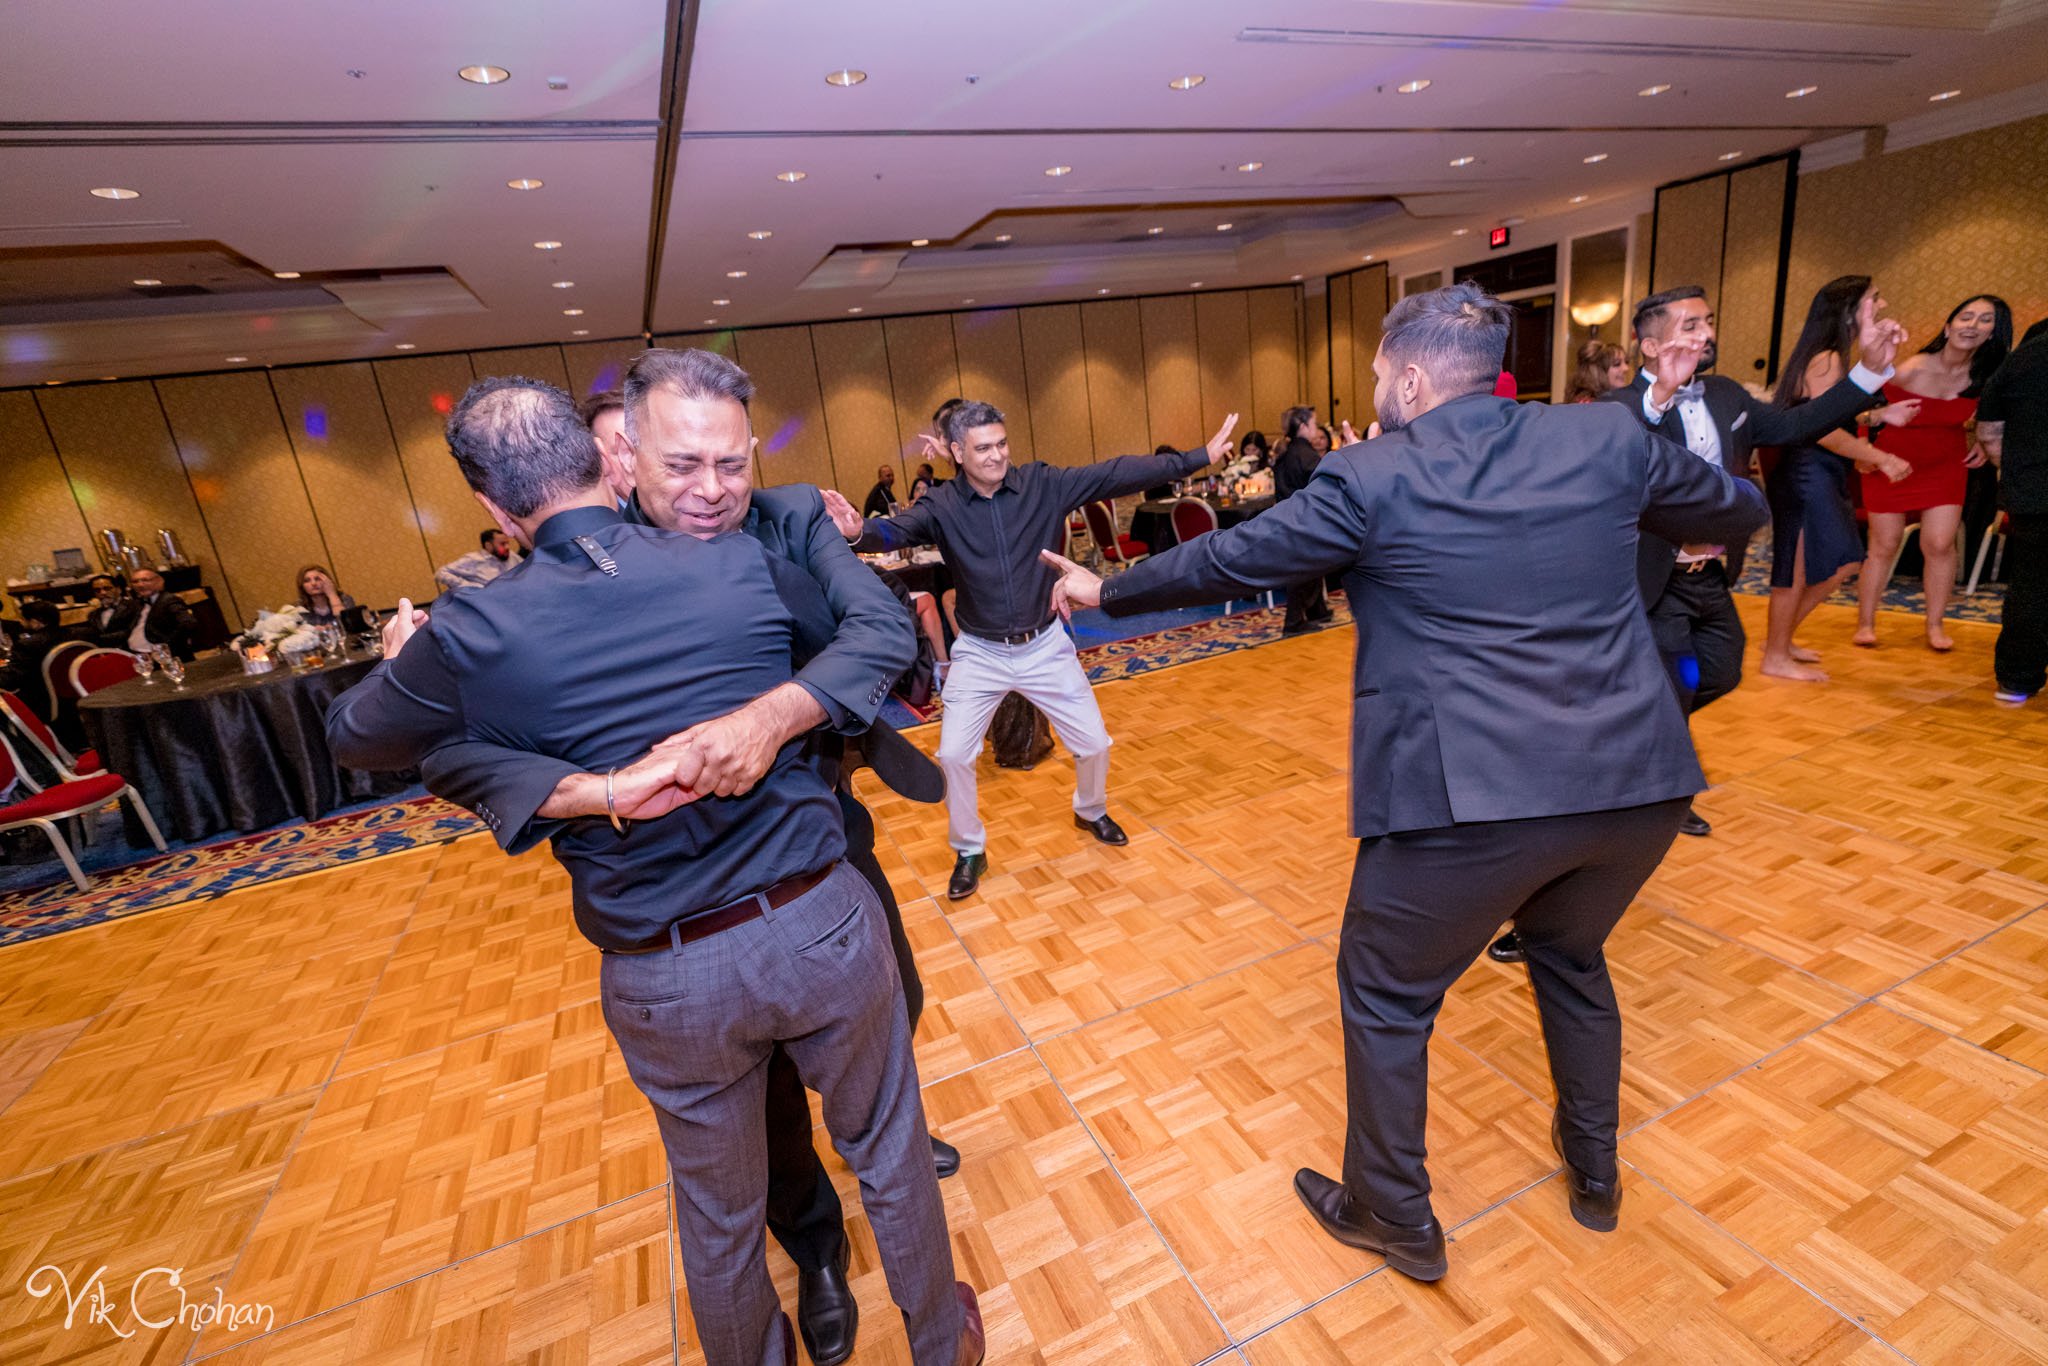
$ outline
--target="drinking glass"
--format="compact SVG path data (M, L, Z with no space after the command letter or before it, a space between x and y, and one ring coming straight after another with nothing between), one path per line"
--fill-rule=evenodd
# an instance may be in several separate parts
M184 690L185 668L183 662L174 655L166 655L161 664L166 675L170 678L176 690Z
M136 670L143 684L148 685L154 685L153 675L157 662L153 654L146 652L136 656Z

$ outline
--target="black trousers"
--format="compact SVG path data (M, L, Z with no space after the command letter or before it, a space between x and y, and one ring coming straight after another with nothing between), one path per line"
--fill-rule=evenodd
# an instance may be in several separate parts
M1994 675L2002 691L2033 695L2048 685L2048 513L2011 513L2003 566L2008 584L1994 656Z
M800 1269L819 1270L835 1262L845 1241L843 1206L812 1143L813 1125L807 1095L797 1067L779 1045L771 1053L767 1074L766 1127L769 1175L767 1223L770 1232ZM923 990L897 902L874 853L875 829L871 815L860 802L842 788L839 799L846 830L847 861L872 885L884 908L911 1030L915 1030L922 1009Z
M1706 561L1698 571L1687 572L1683 566L1676 567L1665 589L1648 612L1654 638L1670 669L1684 709L1688 715L1732 691L1741 682L1746 636L1733 599L1726 568L1719 559Z
M1525 949L1562 1119L1565 1151L1572 1164L1599 1181L1615 1179L1622 1027L1602 948L1607 936L1673 841L1689 801L1682 798L1627 809L1397 833L1361 841L1341 935L1337 974L1344 1025L1348 1119L1343 1175L1348 1194L1387 1221L1415 1226L1432 1218L1425 1140L1429 1039L1447 990L1478 956L1503 921L1512 918Z

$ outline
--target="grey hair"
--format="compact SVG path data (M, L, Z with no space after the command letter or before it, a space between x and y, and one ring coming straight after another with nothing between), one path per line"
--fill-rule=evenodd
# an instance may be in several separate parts
M1509 333L1512 310L1475 283L1463 282L1403 298L1385 317L1380 350L1394 369L1412 364L1424 371L1444 399L1489 390L1500 374Z
M964 444L966 434L975 428L1005 423L1004 413L986 402L968 401L960 404L945 416L945 435L949 445Z
M446 423L446 439L468 485L514 518L525 518L552 502L590 489L603 478L600 455L569 394L550 384L522 376L488 378L470 386Z
M627 439L637 442L638 421L645 412L648 396L657 389L669 389L684 399L698 401L731 400L749 411L756 387L746 372L731 359L703 349L654 348L642 352L631 362L622 384Z

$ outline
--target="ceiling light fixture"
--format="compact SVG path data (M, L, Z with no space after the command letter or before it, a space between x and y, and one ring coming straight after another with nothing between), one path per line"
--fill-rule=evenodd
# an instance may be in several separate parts
M543 180L527 177L521 177L506 181L508 188L519 191L529 191L541 189L544 184Z
M232 355L225 357L225 362L233 364L247 363L248 357L243 355Z
M718 320L716 317L704 319L704 325L713 325L717 324Z
M912 239L910 243L911 247L925 247L930 245L930 239L924 238Z
M864 311L862 307L854 306L847 309L848 314L859 314Z
M773 235L772 230L765 230L750 231L747 235L751 240L762 241L769 240Z
M825 82L836 87L849 88L867 80L867 72L858 70L843 68L825 75Z
M274 273L274 278L281 280L295 280L301 278L301 273L296 271L279 271Z
M572 331L572 335L579 336L588 336L590 329L586 328L579 328Z
M1231 230L1235 224L1228 222L1216 224L1216 231L1222 232Z
M746 278L749 273L745 270L730 270L726 272L726 277L735 279Z
M731 300L728 298L717 298L710 301L716 306L721 307L730 306Z
M1609 154L1603 152L1590 155L1582 158L1583 163L1588 165L1601 163L1608 159Z
M532 243L535 248L544 251L550 251L560 249L563 245L561 241L551 240L543 240Z
M1370 253L1363 254L1362 261L1367 262L1374 260L1374 255Z
M1818 91L1818 86L1809 85L1796 88L1787 92L1785 97L1789 99L1805 97Z
M558 289L568 289L574 287L575 281L564 280L560 281L552 282L551 287Z
M1263 161L1251 161L1250 162L1239 164L1237 167L1238 172L1247 173L1255 172L1263 168Z
M1290 277L1291 281L1297 282L1302 280L1304 277L1300 274L1295 274Z
M976 299L972 298L963 299L963 305L972 305L976 303Z
M1461 227L1453 230L1453 236L1463 236L1468 234L1469 229Z
M1187 91L1202 85L1207 78L1201 74L1190 74L1177 77L1169 82L1169 88L1178 91Z
M89 194L103 199L114 200L131 200L139 197L139 192L130 189L115 187L92 188Z
M1053 177L1062 177L1071 173L1073 167L1066 165L1056 165L1045 170L1044 174Z
M1189 288L1196 289L1203 287L1204 281L1194 281L1190 283Z
M1110 293L1110 291L1107 287L1097 289L1098 295L1106 295Z
M1653 97L1666 93L1673 88L1669 83L1659 83L1646 87L1638 92L1639 97Z
M802 181L807 177L807 173L801 170L787 170L777 173L775 178L780 181L793 184Z
M1006 233L996 235L994 240L999 243L1005 243L1010 242L1013 238L1012 234Z
M159 286L163 283L160 279L152 278L139 278L132 281L133 284L140 287L150 287Z
M564 316L582 316L585 310L581 308L567 308L563 310Z
M484 85L501 83L509 79L509 71L500 67L488 65L470 65L458 70L457 75L466 82Z
M1951 89L1928 96L1930 102L1942 102L1957 97L1963 92L1959 89Z
M395 345L395 350L406 351L416 349L416 344L408 342L404 343L399 343Z
M1448 164L1454 168L1463 167L1472 164L1477 160L1476 156L1470 155L1464 155L1451 160Z
M1398 93L1405 94L1411 94L1418 93L1430 87L1434 83L1428 78L1416 78L1403 83L1396 87Z
M1730 162L1740 158L1745 154L1740 150L1736 150L1721 154L1717 159L1722 162Z

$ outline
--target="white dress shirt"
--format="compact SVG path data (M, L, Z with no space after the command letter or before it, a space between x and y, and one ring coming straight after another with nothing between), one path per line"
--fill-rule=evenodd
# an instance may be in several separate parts
M150 612L153 607L153 599L144 601L127 641L128 650L138 654L149 654L153 647L146 636L146 626Z

